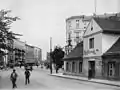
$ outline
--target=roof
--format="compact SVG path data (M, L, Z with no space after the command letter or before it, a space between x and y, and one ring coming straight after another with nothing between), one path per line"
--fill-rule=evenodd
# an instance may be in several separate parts
M115 19L115 18L110 19L112 18L94 18L94 19L97 23L103 30L103 32L116 33L120 33L120 21Z
M112 46L111 48L107 50L108 51L104 53L103 56L106 55L119 54L120 52L120 37Z
M62 59L67 60L73 59L82 58L83 56L83 42L79 43L78 43L74 49L67 55Z
M85 21L87 20L87 21L91 20L94 16L95 15L79 15L77 16L72 16L66 19L66 21L73 19L83 18L84 22ZM112 16L118 16L119 18L120 14L120 13L103 13L105 14L100 14L95 16L95 17L106 18Z
M79 16L72 16L66 19L66 21L73 19L83 18L84 22L86 20L91 20L92 16L89 16L81 15Z

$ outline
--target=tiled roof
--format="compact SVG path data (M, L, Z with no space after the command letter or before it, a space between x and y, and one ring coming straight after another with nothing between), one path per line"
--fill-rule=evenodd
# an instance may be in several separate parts
M77 44L75 48L67 55L62 59L67 60L74 58L82 58L83 56L83 42L82 42L78 44Z
M109 32L116 33L114 32L119 33L120 33L120 21L114 19L106 18L94 18L94 19L97 23L103 30L103 32Z
M120 53L120 37L106 53L103 54L106 55L116 54Z
M72 19L84 18L83 19L84 21L88 20L87 21L92 19L94 16L95 15L80 15L76 16L72 16L66 19L66 21ZM105 18L112 16L117 16L115 15L120 16L120 13L105 13L103 14L96 15L96 17Z
M79 16L72 16L66 19L66 21L73 19L83 18L83 20L91 20L92 16L81 15Z

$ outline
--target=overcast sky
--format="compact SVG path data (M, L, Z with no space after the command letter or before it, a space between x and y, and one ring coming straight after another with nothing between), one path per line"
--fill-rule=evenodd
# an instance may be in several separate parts
M65 34L66 30L65 23L65 19L71 16L85 14L93 13L95 11L94 6L94 0L0 0L0 9L11 9L14 16L18 16L22 19L21 20L14 23L11 29L14 32L23 34L23 37L21 37L22 42L23 41L27 41L28 44L31 44L39 47L42 48L43 54L43 60L46 56L46 52L49 51L49 38L52 37L53 43L53 47L58 44L62 46L66 45L65 44ZM118 6L119 4L120 6L120 0L97 0L97 13L114 12L119 12L120 10Z

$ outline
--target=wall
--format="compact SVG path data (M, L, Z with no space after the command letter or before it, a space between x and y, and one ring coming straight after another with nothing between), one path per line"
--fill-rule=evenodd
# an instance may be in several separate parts
M34 47L26 44L26 57L25 62L28 63L35 63L36 62L34 58Z
M83 59L84 57L83 64L83 73L85 76L89 76L88 75L89 61L95 61L95 77L101 77L102 73L102 67L101 62L102 60L100 56L102 55L102 35L101 31L102 31L101 27L98 27L100 26L96 23L97 22L92 19L89 25L88 26L88 27L84 35L84 37L83 42L84 40L83 45L84 43L83 48L84 48L83 51ZM89 40L90 38L94 38L94 48L89 48ZM94 29L91 29L92 28Z
M93 19L92 21L89 25L85 33L83 41L85 42L83 42L84 46L83 48L84 48L83 54L84 53L83 57L97 56L103 55L102 54L102 33L100 33L101 29ZM94 48L92 49L89 48L89 40L90 38L94 38ZM93 29L91 32L91 27L93 27Z

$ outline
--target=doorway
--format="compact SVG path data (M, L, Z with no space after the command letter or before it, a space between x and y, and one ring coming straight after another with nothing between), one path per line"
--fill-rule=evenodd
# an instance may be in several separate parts
M89 65L88 70L89 73L87 74L91 77L89 78L94 78L95 76L95 61L89 61Z

